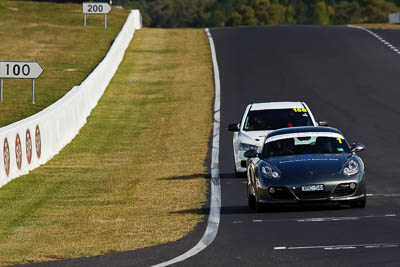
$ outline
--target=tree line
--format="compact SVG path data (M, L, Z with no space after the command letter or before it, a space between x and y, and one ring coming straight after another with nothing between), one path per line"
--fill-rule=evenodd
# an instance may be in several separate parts
M148 27L219 27L228 26L251 25L284 24L333 24L382 23L388 21L388 14L399 11L400 0L284 0L113 0L113 4L121 5L127 8L138 8L142 11L144 25Z
M126 8L133 8L140 9L143 17L143 24L147 27L215 27L249 25L288 24L348 24L371 23L387 23L389 13L400 12L400 0L112 0L113 5L120 5ZM77 2L109 2L110 0L30 0L34 1Z

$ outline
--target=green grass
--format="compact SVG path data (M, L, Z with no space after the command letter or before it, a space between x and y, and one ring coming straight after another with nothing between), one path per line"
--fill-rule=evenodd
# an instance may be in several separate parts
M92 15L88 16L87 28L83 27L82 4L63 4L23 1L16 1L0 0L0 60L19 61L38 61L45 70L36 82L35 106L31 102L31 80L4 79L4 101L0 103L0 127L4 126L34 114L50 105L67 93L74 86L80 84L102 59L124 23L128 14L128 10L113 9L108 16L108 28L104 29L104 17L100 15Z
M14 264L102 254L135 249L177 240L189 233L204 217L201 208L206 200L205 195L207 188L207 168L204 164L207 154L209 137L211 130L211 107L213 92L209 46L203 30L185 29L176 30L156 29L144 29L137 32L133 41L127 50L124 60L98 105L77 137L50 162L27 175L14 180L0 189L0 264Z

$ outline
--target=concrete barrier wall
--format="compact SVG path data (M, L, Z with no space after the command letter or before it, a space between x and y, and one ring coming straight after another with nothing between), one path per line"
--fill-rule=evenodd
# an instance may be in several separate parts
M125 23L121 31L116 38L106 56L88 77L78 86L73 87L66 95L50 106L38 113L23 120L14 123L0 129L0 145L2 149L0 152L0 187L14 179L27 173L45 163L58 153L66 145L75 137L86 122L87 118L103 94L107 86L111 80L123 58L126 49L130 43L136 30L141 28L141 16L139 10L132 10Z

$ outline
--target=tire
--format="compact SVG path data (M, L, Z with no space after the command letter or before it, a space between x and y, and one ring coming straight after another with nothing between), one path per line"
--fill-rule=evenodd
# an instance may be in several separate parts
M235 177L238 178L243 178L247 177L247 173L245 172L238 172L235 168Z
M235 176L236 178L240 178L241 177L241 173L236 171L236 168L235 170Z
M249 209L254 210L256 209L256 203L254 195L253 197L249 192L248 195L248 205Z
M257 213L260 213L264 211L264 206L260 203L257 201L255 201L255 209Z
M263 211L264 211L264 207L263 204L262 204L258 201L257 196L253 197L255 198L255 209L257 213L259 213Z
M248 203L248 207L250 210L254 210L255 208L255 196L254 196L250 193L249 186L247 183L247 191Z
M234 173L236 178L240 178L240 172L238 172L236 166L235 161L233 167L234 169Z
M365 198L360 200L354 201L353 201L349 203L352 208L365 208L366 206L366 200Z

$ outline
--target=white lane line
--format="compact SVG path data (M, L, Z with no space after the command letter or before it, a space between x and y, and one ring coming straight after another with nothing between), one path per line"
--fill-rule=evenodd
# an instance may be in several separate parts
M297 222L301 223L314 222L329 222L348 221L365 219L382 218L393 217L397 217L397 215L395 214L386 214L382 215L372 215L344 217L323 217L307 218L303 218L281 219L272 219L268 220L262 219L253 219L252 222L254 223L258 223L262 222L266 223L275 222Z
M358 249L363 248L361 249L382 248L396 248L400 246L400 243L379 243L377 244L359 244L341 245L337 245L317 246L300 246L294 247L280 246L274 247L274 250L300 250L315 249L332 250L353 249Z
M359 29L367 32L376 38L387 46L396 53L399 54L398 49L389 42L384 39L374 32L368 29L352 25L346 25L349 27Z
M221 96L219 70L217 61L215 48L213 39L208 28L206 27L205 32L209 40L214 74L214 80L215 92L213 134L211 161L211 196L210 211L206 230L200 241L191 249L185 253L170 260L153 266L154 267L168 266L185 260L199 253L212 243L217 234L220 220L221 198L221 192L219 172L219 151L220 129L220 94Z
M328 250L332 250L347 249L356 249L356 247L352 246L346 247L348 246L343 246L345 247L328 247L323 249Z
M400 194L365 194L369 197L400 197Z
M329 217L325 218L316 218L300 219L296 221L301 222L319 222L336 221L343 221L354 220L358 220L362 218L363 217ZM368 218L370 218L369 216Z

